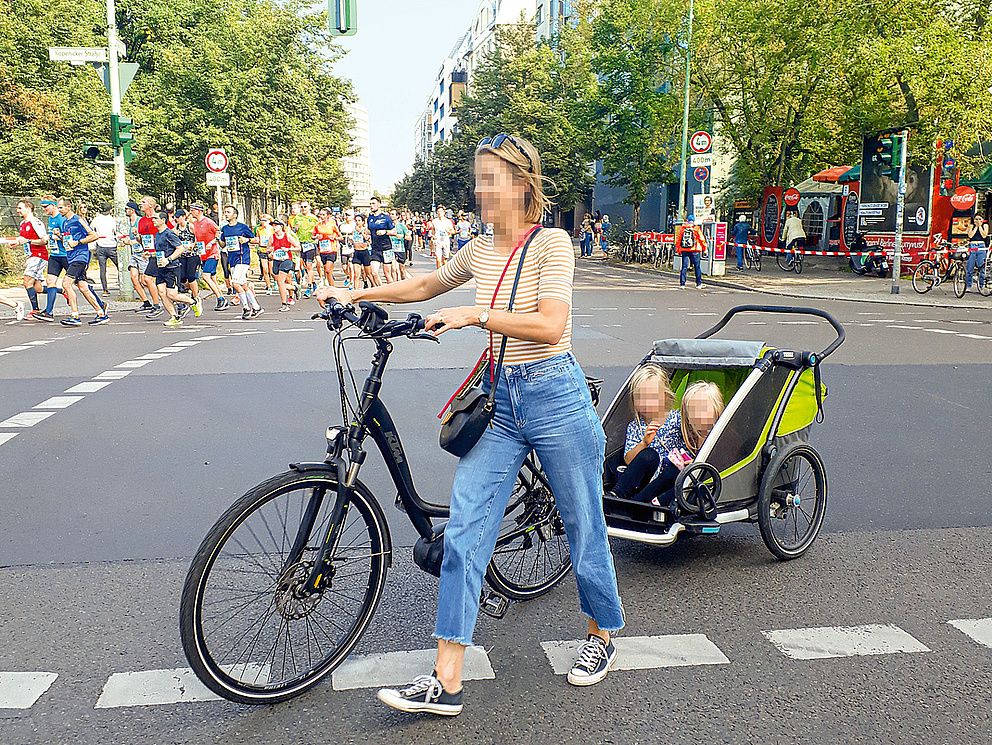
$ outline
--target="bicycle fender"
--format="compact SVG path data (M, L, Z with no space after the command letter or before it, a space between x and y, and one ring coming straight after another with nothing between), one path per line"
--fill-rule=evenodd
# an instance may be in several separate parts
M290 469L301 473L312 471L323 471L335 474L336 476L336 470L333 463L323 462L300 462L288 464Z

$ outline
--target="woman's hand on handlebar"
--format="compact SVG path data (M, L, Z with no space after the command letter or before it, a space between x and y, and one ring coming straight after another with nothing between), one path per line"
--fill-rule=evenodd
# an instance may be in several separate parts
M464 307L445 308L427 316L425 320L425 329L436 336L450 329L458 329L468 326L479 325L480 314L484 308L477 306L462 306Z
M344 288L332 287L327 287L319 290L315 296L322 308L328 300L335 300L344 305L354 304L353 291Z

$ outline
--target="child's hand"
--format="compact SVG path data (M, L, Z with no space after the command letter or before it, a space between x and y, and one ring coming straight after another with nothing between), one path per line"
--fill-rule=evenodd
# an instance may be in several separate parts
M645 446L649 446L654 440L658 430L663 423L653 419L646 427L642 441Z

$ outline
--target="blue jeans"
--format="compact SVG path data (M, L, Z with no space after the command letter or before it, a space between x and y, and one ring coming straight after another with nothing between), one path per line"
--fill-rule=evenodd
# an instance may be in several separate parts
M595 620L602 630L615 631L624 626L624 618L602 505L602 472L606 439L581 370L571 352L540 361L503 368L498 385L493 426L487 429L475 447L459 461L453 485L450 518L445 529L435 637L470 646L477 618L482 583L519 470L531 449L537 454L555 497L566 531L578 589L581 611Z
M737 268L742 270L744 267L744 260L743 262L745 244L741 243L735 243L736 254Z
M984 285L985 279L987 252L984 248L980 250L976 250L972 247L969 251L966 266L966 290L972 286L974 272L977 267L979 270L979 286Z
M693 267L697 286L702 284L700 261L700 253L695 251L690 252L683 252L681 255L683 259L680 275L680 285L684 286L686 282L688 270L688 264L685 260L688 256L689 262Z

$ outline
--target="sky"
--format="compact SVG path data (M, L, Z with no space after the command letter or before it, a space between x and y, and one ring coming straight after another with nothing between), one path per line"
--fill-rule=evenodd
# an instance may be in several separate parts
M473 21L481 0L447 0L443 4L424 0L358 0L358 30L355 36L339 38L340 45L349 52L335 66L335 75L352 79L359 102L369 111L371 164L373 188L387 194L395 182L412 169L414 154L414 129L419 116L424 110L436 76L444 58Z

